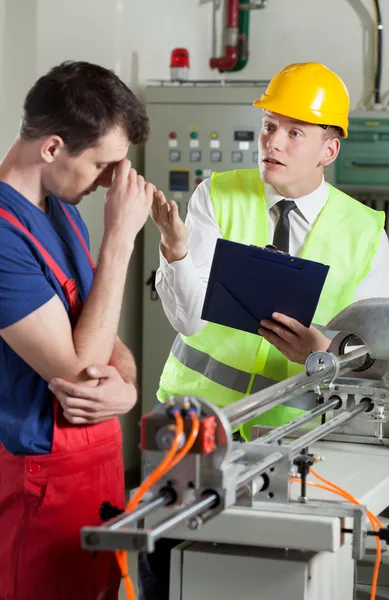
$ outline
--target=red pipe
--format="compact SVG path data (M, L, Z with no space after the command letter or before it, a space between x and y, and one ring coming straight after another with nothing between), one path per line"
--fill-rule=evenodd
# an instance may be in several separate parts
M238 28L239 24L239 0L228 0L227 21L227 27L230 28Z
M218 69L222 72L223 71L232 69L236 65L238 57L238 50L237 46L226 46L225 51L225 55L221 57L217 58L210 58L210 69Z
M210 60L210 69L219 69L220 72L231 69L236 65L238 58L238 45L231 45L230 43L225 46L225 54L221 57L212 57ZM226 27L229 37L233 37L237 40L239 39L237 34L239 25L239 0L227 0L228 3L227 8L227 20Z

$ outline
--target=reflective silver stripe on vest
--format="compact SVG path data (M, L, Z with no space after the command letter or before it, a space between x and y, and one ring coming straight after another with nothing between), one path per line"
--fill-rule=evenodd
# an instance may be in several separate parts
M317 407L316 396L313 392L307 392L302 395L295 398L282 405L289 407L307 411ZM254 379L253 384L251 390L251 394L262 390L276 383L277 382L273 380L260 375L256 375Z
M214 382L232 390L245 394L250 383L251 375L247 373L224 364L205 353L185 344L180 335L177 335L174 341L171 351L175 358L183 365L199 373ZM285 404L286 406L303 410L309 410L316 406L315 394L308 393ZM275 381L260 375L256 375L250 393L254 393L273 385Z
M232 390L245 394L251 379L251 375L247 373L224 364L205 353L191 347L184 343L181 337L178 335L175 340L172 347L171 352L180 363L189 368L201 374L212 381Z

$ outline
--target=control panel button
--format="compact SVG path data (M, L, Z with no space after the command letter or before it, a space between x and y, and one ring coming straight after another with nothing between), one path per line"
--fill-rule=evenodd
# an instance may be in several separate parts
M210 134L210 138L214 140L217 139L218 139L219 136L217 132L213 132Z
M198 137L198 133L196 131L192 131L190 134L190 138L193 139L197 139Z
M201 176L202 174L202 170L198 169L195 171L195 175L197 176Z
M169 138L172 139L176 139L177 137L177 136L176 132L170 132L169 134Z
M220 151L212 150L210 154L210 158L211 162L221 162L222 158L222 152Z
M171 150L169 154L169 160L172 162L179 162L181 159L181 152L178 150Z
M192 150L190 153L190 161L193 162L200 162L201 160L201 151L196 150Z
M243 162L243 152L239 151L233 151L231 154L231 159L233 163L236 163Z

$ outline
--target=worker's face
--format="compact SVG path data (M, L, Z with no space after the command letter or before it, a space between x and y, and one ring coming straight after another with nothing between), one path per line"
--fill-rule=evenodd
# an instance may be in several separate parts
M124 131L120 128L114 128L100 139L97 145L89 148L77 155L70 155L61 139L54 136L46 141L43 155L47 157L43 170L43 186L47 192L53 194L65 202L75 205L79 203L84 196L94 191L100 186L108 188L111 184L114 170L118 163L127 156L129 145L128 139Z
M326 139L325 130L320 126L300 121L281 115L266 111L263 118L262 128L258 139L259 159L259 167L262 180L274 186L283 188L290 186L300 187L309 186L310 182L315 183L320 183L323 172L323 167L328 165L335 160L339 150L340 144L338 138Z

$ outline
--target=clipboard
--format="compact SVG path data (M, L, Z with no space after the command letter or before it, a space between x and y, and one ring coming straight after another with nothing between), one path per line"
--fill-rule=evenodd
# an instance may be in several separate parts
M329 269L327 265L293 256L278 251L273 247L260 248L222 239L217 241L201 316L203 320L226 326L258 335L261 319L273 320L272 313L278 312L295 319L307 327L311 325Z

